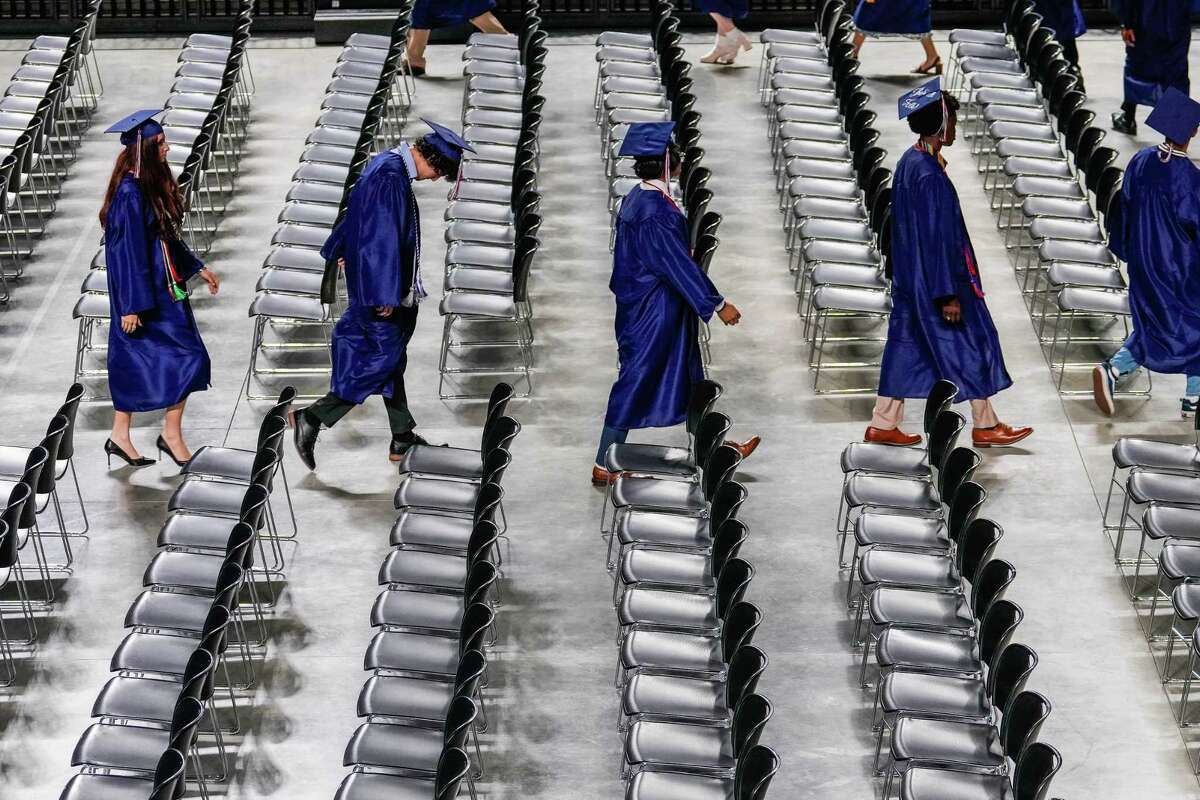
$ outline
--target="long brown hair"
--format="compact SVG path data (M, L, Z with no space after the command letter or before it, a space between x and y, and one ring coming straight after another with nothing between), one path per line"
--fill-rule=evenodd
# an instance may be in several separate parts
M159 222L160 236L167 239L178 239L184 211L183 194L165 159L160 156L160 136L153 136L140 139L126 146L117 156L99 215L101 226L105 225L112 200L124 176L134 172L135 166L139 167L137 178L143 193ZM137 149L140 143L141 149L140 166L137 157Z

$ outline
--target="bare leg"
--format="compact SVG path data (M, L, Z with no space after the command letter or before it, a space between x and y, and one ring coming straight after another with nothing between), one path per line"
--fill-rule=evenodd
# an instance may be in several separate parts
M424 68L426 64L424 53L429 40L430 30L426 29L411 28L409 32L407 47L407 57L408 61L411 66Z
M470 20L472 25L482 32L487 33L508 33L499 20L492 12L488 11Z
M916 72L926 73L932 70L936 67L939 75L941 71L940 66L940 57L931 35L924 37L920 40L926 57L922 63L916 70Z
M162 434L163 438L171 450L173 455L180 460L188 460L192 455L184 440L181 428L182 419L186 403L186 399L168 408L165 413Z
M857 58L865 40L865 35L859 31L855 31L853 38L853 56Z
M710 12L710 16L716 24L717 33L722 35L728 33L733 30L735 26L732 19L718 13Z
M114 416L110 439L128 455L133 458L140 458L140 454L131 441L130 432L132 412L114 411Z

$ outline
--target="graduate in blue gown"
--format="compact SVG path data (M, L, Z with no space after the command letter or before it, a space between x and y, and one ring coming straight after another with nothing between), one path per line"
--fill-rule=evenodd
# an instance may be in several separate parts
M978 447L1009 445L1028 437L1032 428L1014 428L999 421L989 398L1011 385L996 331L985 301L976 258L955 189L946 173L941 151L955 142L957 100L941 90L938 78L899 98L899 112L920 139L899 158L892 183L892 309L880 375L879 395L865 441L908 446L919 442L921 437L904 434L898 427L903 417L904 398L925 398L938 379L947 379L959 386L958 400L970 400L973 422L973 443Z
M942 74L943 64L932 38L932 21L931 0L859 0L853 16L856 29L853 40L853 54L857 59L866 37L897 36L920 39L926 59L913 70L913 74Z
M1130 377L1143 365L1156 372L1188 376L1180 408L1184 415L1194 414L1200 397L1200 171L1187 156L1187 150L1200 125L1200 104L1175 89L1166 89L1146 124L1166 137L1161 145L1145 148L1135 154L1126 168L1122 188L1122 211L1109 227L1110 250L1128 264L1129 297L1134 329L1122 347L1112 358L1094 369L1093 387L1096 404L1107 416L1114 413L1113 395L1119 382Z
M1122 35L1126 48L1124 75L1124 102L1120 110L1112 115L1112 126L1116 130L1133 136L1137 131L1135 112L1138 105L1154 106L1167 88L1173 87L1186 95L1189 91L1188 57L1191 35L1192 0L1118 0L1116 11L1121 21Z
M168 145L161 127L153 118L160 110L139 111L112 125L105 133L119 133L123 148L116 160L101 212L111 317L107 369L114 414L113 428L104 446L110 461L113 455L132 466L145 466L155 461L141 456L129 437L133 412L166 409L162 432L155 445L181 466L192 456L182 434L181 424L186 400L192 392L203 391L210 385L210 362L188 299L186 281L199 274L214 295L218 292L219 278L196 258L182 240L183 195L167 164Z
M407 45L407 70L416 77L424 76L426 69L425 50L429 40L431 29L464 25L468 22L480 31L486 33L506 34L506 30L493 11L496 5L495 0L417 0L412 7Z
M392 435L390 459L397 462L413 444L427 444L414 430L416 422L408 408L404 379L407 345L415 329L419 302L426 296L420 273L420 218L412 183L417 180L456 179L463 150L474 150L454 131L425 119L433 132L410 144L405 142L374 157L353 186L345 215L334 227L321 252L328 261L338 261L344 270L349 305L334 327L331 345L332 371L330 392L295 415L295 445L304 464L315 470L315 445L321 424L331 428L351 409L376 393L383 396Z
M738 325L741 313L722 296L691 256L685 215L670 194L668 175L678 175L678 158L670 138L675 122L632 124L623 141L619 156L636 158L635 171L641 181L623 200L618 214L610 289L616 300L615 330L619 356L619 372L609 397L605 421L593 471L593 482L601 486L613 477L604 469L605 455L612 444L624 442L630 429L674 426L685 421L691 387L705 377L698 342L698 323L715 315L726 325Z
M1078 50L1076 40L1088 30L1077 0L1035 0L1035 12L1042 16L1042 25L1054 30L1056 39L1062 46L1064 56L1072 66L1075 73L1082 80ZM1078 87L1082 90L1082 84Z
M716 32L713 48L699 60L703 63L729 65L734 63L739 52L743 50L749 51L752 47L750 39L735 24L746 17L749 11L749 0L692 0L695 10L708 15L716 24Z

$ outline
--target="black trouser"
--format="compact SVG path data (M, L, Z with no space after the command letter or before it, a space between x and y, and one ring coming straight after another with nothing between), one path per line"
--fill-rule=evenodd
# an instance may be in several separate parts
M1075 38L1064 41L1060 41L1062 48L1064 57L1078 72L1079 68L1079 55Z
M415 420L408 408L403 376L402 371L394 377L392 396L383 398L391 431L394 437L410 433L416 426ZM329 392L306 409L314 418L327 427L332 427L356 405Z

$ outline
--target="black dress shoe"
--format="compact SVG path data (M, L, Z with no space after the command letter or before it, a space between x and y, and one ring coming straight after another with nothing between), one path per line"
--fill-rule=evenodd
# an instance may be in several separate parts
M445 447L445 444L437 445L432 445L422 437L414 432L410 432L402 435L394 435L391 441L389 449L389 460L393 462L398 462L402 460L405 453L411 448L418 445L429 446L436 446Z
M1114 112L1111 118L1113 130L1132 136L1137 135L1137 125L1135 121L1129 118L1122 112Z
M316 466L314 451L321 424L310 419L307 409L298 409L294 415L294 443L297 453L301 460L309 470L315 470Z

